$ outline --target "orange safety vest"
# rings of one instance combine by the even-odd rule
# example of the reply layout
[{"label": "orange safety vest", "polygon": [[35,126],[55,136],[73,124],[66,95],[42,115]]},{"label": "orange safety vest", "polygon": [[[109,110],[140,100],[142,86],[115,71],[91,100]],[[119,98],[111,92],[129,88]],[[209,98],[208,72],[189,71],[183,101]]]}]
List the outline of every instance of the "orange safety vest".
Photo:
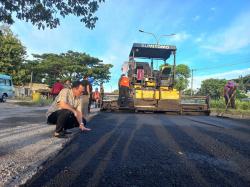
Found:
[{"label": "orange safety vest", "polygon": [[120,81],[120,86],[130,87],[129,86],[129,81],[128,77],[124,76],[123,76]]},{"label": "orange safety vest", "polygon": [[99,99],[100,97],[100,96],[99,92],[94,92],[93,95],[93,99]]}]

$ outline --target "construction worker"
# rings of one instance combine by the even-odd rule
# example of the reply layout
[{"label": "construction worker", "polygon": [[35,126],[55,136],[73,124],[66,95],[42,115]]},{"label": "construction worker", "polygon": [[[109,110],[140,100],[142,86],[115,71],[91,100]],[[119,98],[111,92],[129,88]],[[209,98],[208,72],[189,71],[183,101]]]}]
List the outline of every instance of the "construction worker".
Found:
[{"label": "construction worker", "polygon": [[235,105],[235,101],[236,89],[236,85],[233,81],[229,80],[231,81],[228,81],[226,85],[224,87],[224,95],[226,106],[227,107],[231,105],[231,106],[234,110],[236,108]]},{"label": "construction worker", "polygon": [[100,99],[100,94],[98,90],[98,88],[96,88],[95,91],[94,93],[93,91],[92,98],[94,102],[95,108],[98,108],[99,107]]},{"label": "construction worker", "polygon": [[129,79],[126,75],[125,77],[125,74],[122,74],[119,80],[119,85],[118,83],[119,91],[119,102],[120,106],[127,106],[128,102],[129,92]]}]

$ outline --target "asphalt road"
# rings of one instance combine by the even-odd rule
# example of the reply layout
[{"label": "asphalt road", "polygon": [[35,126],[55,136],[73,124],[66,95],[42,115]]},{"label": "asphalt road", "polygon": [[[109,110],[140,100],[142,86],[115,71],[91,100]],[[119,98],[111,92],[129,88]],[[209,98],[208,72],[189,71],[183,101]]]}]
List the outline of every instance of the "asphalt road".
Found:
[{"label": "asphalt road", "polygon": [[172,186],[250,186],[250,120],[242,120],[219,118],[207,116],[171,116],[164,114],[145,114],[123,113],[101,113],[92,119],[89,125],[93,131],[77,134],[71,141],[53,160],[47,162],[42,170],[33,177],[25,186],[115,186],[144,187],[163,186],[161,187]]}]

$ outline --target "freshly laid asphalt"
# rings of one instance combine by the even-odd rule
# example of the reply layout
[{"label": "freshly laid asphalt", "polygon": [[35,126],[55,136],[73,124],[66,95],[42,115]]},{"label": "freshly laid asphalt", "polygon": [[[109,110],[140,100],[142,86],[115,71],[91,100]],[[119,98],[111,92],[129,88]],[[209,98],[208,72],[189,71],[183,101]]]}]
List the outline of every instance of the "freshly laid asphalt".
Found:
[{"label": "freshly laid asphalt", "polygon": [[44,164],[43,169],[23,186],[124,186],[133,187],[138,186],[145,187],[162,186],[162,187],[171,186],[250,186],[250,120],[245,120],[225,118],[218,118],[210,116],[173,116],[164,114],[106,113],[100,113],[93,118],[88,125],[93,130],[89,132],[78,133],[54,159],[48,161]]}]

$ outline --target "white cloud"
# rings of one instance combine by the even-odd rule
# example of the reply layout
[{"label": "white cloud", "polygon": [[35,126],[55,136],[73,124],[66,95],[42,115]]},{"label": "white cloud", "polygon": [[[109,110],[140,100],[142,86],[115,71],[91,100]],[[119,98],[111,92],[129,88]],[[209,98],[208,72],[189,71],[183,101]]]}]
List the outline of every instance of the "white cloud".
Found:
[{"label": "white cloud", "polygon": [[171,41],[178,42],[182,42],[186,40],[191,37],[191,35],[186,33],[184,30],[183,32],[177,33],[175,36],[171,37]]},{"label": "white cloud", "polygon": [[249,13],[244,13],[242,14],[233,21],[231,25],[227,28],[218,32],[207,39],[206,43],[208,43],[207,45],[203,45],[202,47],[218,53],[231,53],[236,52],[240,49],[241,49],[250,45],[250,34],[249,29],[250,31],[250,13],[248,12]]},{"label": "white cloud", "polygon": [[237,78],[241,76],[245,76],[250,74],[250,68],[246,68],[248,69],[243,69],[228,71],[223,73],[219,73],[206,75],[199,76],[195,76],[195,72],[194,71],[193,84],[193,88],[195,89],[200,88],[201,84],[202,81],[208,79],[212,78],[217,79],[224,79],[228,80]]}]

